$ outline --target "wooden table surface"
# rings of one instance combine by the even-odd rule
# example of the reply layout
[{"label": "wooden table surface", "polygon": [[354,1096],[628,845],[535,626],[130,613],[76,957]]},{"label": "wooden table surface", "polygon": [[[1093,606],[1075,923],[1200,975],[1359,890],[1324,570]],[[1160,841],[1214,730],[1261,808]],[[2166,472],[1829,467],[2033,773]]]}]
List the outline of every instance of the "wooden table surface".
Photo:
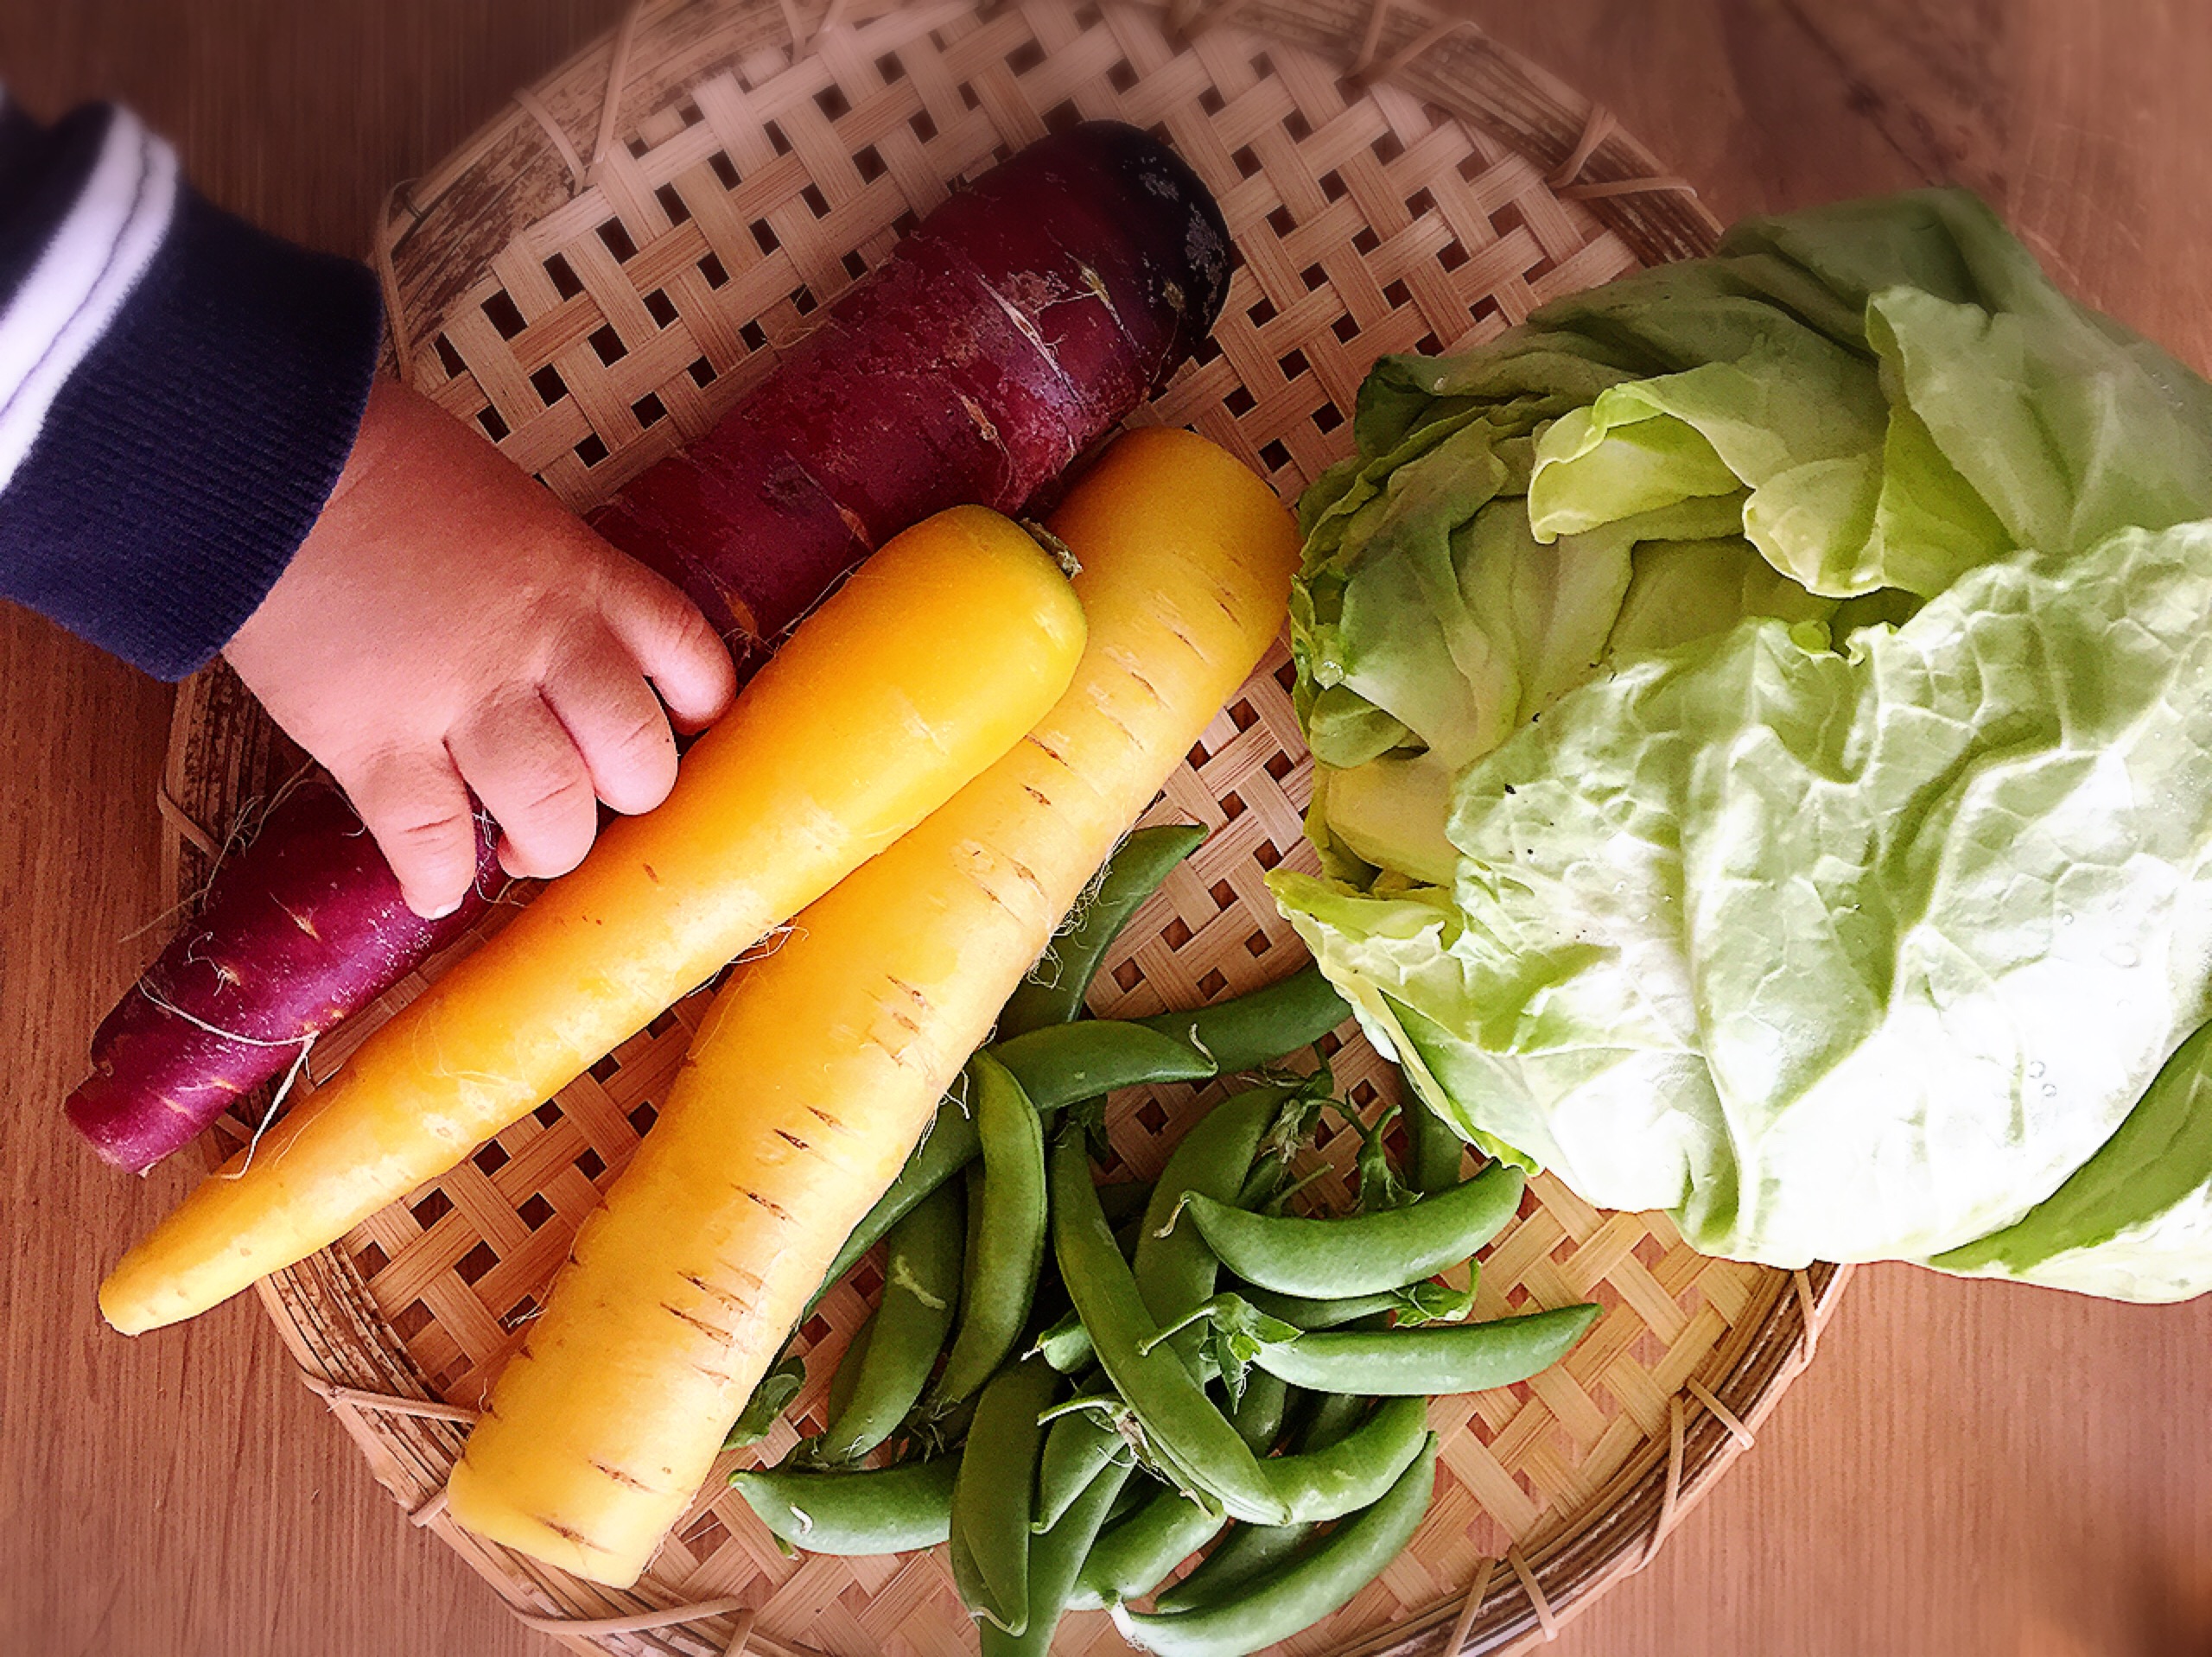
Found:
[{"label": "wooden table surface", "polygon": [[[128,1343],[100,1324],[92,1301],[99,1271],[196,1176],[175,1167],[135,1184],[94,1165],[57,1119],[92,1025],[141,963],[157,905],[154,797],[170,694],[28,614],[0,604],[0,1054],[5,1055],[0,1300],[0,1543],[14,1563],[0,1591],[0,1652],[159,1657],[503,1657],[552,1654],[434,1540],[410,1531],[311,1397],[250,1298],[180,1330]],[[1820,1356],[1747,1457],[1643,1577],[1620,1588],[1561,1636],[1565,1657],[2090,1657],[2212,1653],[2212,1305],[2143,1310],[1885,1267],[1861,1273]],[[2074,290],[2212,369],[2212,11],[2192,0],[1864,0],[1478,1],[1484,24],[1611,107],[1726,215],[1946,178],[1981,187]],[[82,98],[121,97],[177,142],[190,175],[214,199],[289,237],[357,254],[385,183],[423,169],[523,85],[616,19],[614,0],[0,0],[0,73],[12,95],[49,117]]]}]

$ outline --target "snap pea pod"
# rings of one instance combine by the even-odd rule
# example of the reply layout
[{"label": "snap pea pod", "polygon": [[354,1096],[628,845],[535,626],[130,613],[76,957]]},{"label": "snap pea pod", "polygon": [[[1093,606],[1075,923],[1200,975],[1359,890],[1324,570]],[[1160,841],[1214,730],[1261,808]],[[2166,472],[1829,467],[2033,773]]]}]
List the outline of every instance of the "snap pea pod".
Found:
[{"label": "snap pea pod", "polygon": [[1503,1228],[1517,1208],[1526,1180],[1519,1170],[1496,1163],[1464,1184],[1408,1206],[1323,1219],[1255,1214],[1205,1195],[1192,1196],[1186,1204],[1188,1217],[1220,1261],[1249,1282],[1279,1292],[1317,1298],[1346,1298],[1402,1287],[1465,1260]]},{"label": "snap pea pod", "polygon": [[1369,1416],[1376,1400],[1367,1396],[1352,1393],[1320,1394],[1299,1430],[1295,1448],[1302,1454],[1327,1450],[1354,1432]]},{"label": "snap pea pod", "polygon": [[1119,1181],[1099,1185],[1098,1190],[1102,1209],[1110,1223],[1118,1226],[1131,1218],[1140,1216],[1148,1204],[1154,1185],[1151,1181]]},{"label": "snap pea pod", "polygon": [[970,1180],[969,1245],[967,1252],[957,1330],[932,1393],[933,1407],[942,1410],[972,1394],[997,1370],[1017,1340],[1034,1298],[1046,1244],[1047,1223],[1044,1145],[1039,1115],[1011,1073],[986,1052],[977,1052],[969,1062],[975,1121],[982,1147],[981,1180]]},{"label": "snap pea pod", "polygon": [[846,1556],[886,1554],[931,1547],[947,1540],[957,1457],[943,1457],[875,1470],[741,1470],[731,1476],[731,1483],[776,1536],[792,1546],[813,1552]]},{"label": "snap pea pod", "polygon": [[[1267,1457],[1281,1438],[1293,1388],[1280,1379],[1262,1370],[1247,1374],[1241,1396],[1235,1402],[1229,1414],[1233,1426],[1257,1457]],[[1262,1459],[1263,1470],[1269,1464]]]},{"label": "snap pea pod", "polygon": [[1159,1329],[1147,1312],[1130,1269],[1116,1248],[1091,1181],[1086,1146],[1080,1133],[1064,1133],[1052,1149],[1049,1169],[1054,1243],[1064,1284],[1091,1336],[1098,1362],[1131,1407],[1151,1452],[1176,1464],[1234,1515],[1262,1523],[1284,1523],[1288,1517],[1249,1448],[1206,1395],[1200,1382],[1173,1350],[1157,1350]]},{"label": "snap pea pod", "polygon": [[1161,1590],[1154,1598],[1154,1609],[1160,1612],[1181,1612],[1216,1603],[1281,1566],[1297,1554],[1321,1527],[1316,1523],[1301,1523],[1279,1527],[1242,1525],[1233,1527],[1190,1573]]},{"label": "snap pea pod", "polygon": [[1167,1012],[1139,1020],[1142,1025],[1199,1048],[1212,1058],[1217,1075],[1230,1075],[1264,1064],[1318,1041],[1351,1017],[1351,1010],[1316,966],[1310,963],[1283,979],[1232,1000],[1195,1010]]},{"label": "snap pea pod", "polygon": [[1116,1247],[1125,1260],[1133,1260],[1138,1243],[1142,1235],[1141,1216],[1138,1216],[1116,1227],[1113,1234]]},{"label": "snap pea pod", "polygon": [[1045,955],[1007,1000],[997,1023],[1000,1039],[1073,1019],[1080,1014],[1086,993],[1109,948],[1139,907],[1156,891],[1170,872],[1192,854],[1206,837],[1206,829],[1196,825],[1173,824],[1136,829],[1116,848],[1065,930],[1055,936]]},{"label": "snap pea pod", "polygon": [[1288,1162],[1272,1157],[1262,1160],[1249,1173],[1234,1200],[1239,1208],[1257,1209],[1264,1207],[1281,1191],[1287,1178]]},{"label": "snap pea pod", "polygon": [[[1219,1261],[1194,1226],[1173,1223],[1185,1203],[1203,1197],[1226,1203],[1236,1197],[1262,1140],[1294,1088],[1268,1083],[1240,1093],[1215,1105],[1185,1133],[1167,1159],[1147,1204],[1132,1266],[1138,1289],[1149,1316],[1164,1325],[1184,1317],[1213,1293]],[[1187,1364],[1195,1358],[1199,1334],[1194,1330],[1174,1343]]]},{"label": "snap pea pod", "polygon": [[1306,1331],[1332,1329],[1377,1314],[1389,1313],[1401,1304],[1400,1292],[1393,1289],[1364,1295],[1323,1299],[1281,1294],[1255,1287],[1243,1287],[1237,1292],[1264,1313]]},{"label": "snap pea pod", "polygon": [[890,1238],[882,1301],[868,1326],[868,1336],[851,1389],[813,1449],[816,1457],[827,1463],[854,1462],[891,1436],[918,1400],[945,1342],[957,1302],[964,1241],[961,1192],[947,1186],[903,1219]]},{"label": "snap pea pod", "polygon": [[1075,1590],[1077,1577],[1113,1506],[1132,1476],[1133,1464],[1124,1462],[1105,1465],[1057,1521],[1029,1541],[1027,1622],[1020,1636],[1005,1635],[987,1622],[980,1628],[982,1657],[1049,1657],[1052,1637]]},{"label": "snap pea pod", "polygon": [[[1163,1611],[1183,1610],[1217,1602],[1281,1565],[1299,1552],[1320,1527],[1316,1521],[1277,1527],[1238,1525],[1230,1531],[1197,1568],[1157,1597],[1154,1609]],[[1328,1451],[1358,1427],[1372,1401],[1354,1394],[1323,1394],[1300,1432],[1295,1447],[1300,1455]]]},{"label": "snap pea pod", "polygon": [[1412,1184],[1423,1195],[1435,1195],[1451,1190],[1460,1183],[1466,1143],[1424,1101],[1416,1097],[1408,1101],[1402,1114],[1408,1136]]},{"label": "snap pea pod", "polygon": [[1020,1634],[1027,1624],[1029,1591],[1027,1569],[1031,1502],[1042,1434],[1036,1418],[1047,1405],[1058,1378],[1042,1363],[1025,1362],[1002,1370],[982,1389],[952,1495],[950,1531],[955,1543],[956,1584],[971,1613],[988,1620],[1009,1634]]},{"label": "snap pea pod", "polygon": [[1169,1489],[1160,1490],[1128,1517],[1098,1538],[1080,1571],[1068,1603],[1071,1609],[1093,1609],[1142,1597],[1154,1589],[1181,1561],[1211,1540],[1226,1524],[1226,1517]]},{"label": "snap pea pod", "polygon": [[1428,1507],[1433,1489],[1437,1442],[1433,1433],[1381,1500],[1338,1527],[1310,1551],[1249,1585],[1245,1591],[1211,1605],[1176,1613],[1137,1614],[1118,1602],[1110,1608],[1116,1626],[1130,1643],[1165,1657],[1242,1657],[1288,1638],[1339,1609],[1384,1570],[1411,1540]]},{"label": "snap pea pod", "polygon": [[1480,1269],[1476,1262],[1465,1262],[1469,1280],[1464,1289],[1424,1280],[1401,1288],[1358,1296],[1319,1299],[1281,1294],[1255,1287],[1238,1291],[1259,1311],[1306,1330],[1333,1329],[1380,1315],[1396,1314],[1401,1328],[1421,1323],[1461,1320],[1471,1308]]},{"label": "snap pea pod", "polygon": [[[973,1620],[980,1623],[990,1620],[981,1608],[990,1597],[970,1546],[957,1523],[950,1525],[948,1537],[948,1559],[957,1597]],[[960,1460],[964,1467],[966,1460],[964,1448]],[[956,1496],[958,1482],[956,1477]]]},{"label": "snap pea pod", "polygon": [[825,1421],[835,1422],[845,1414],[864,1366],[878,1311],[872,1308],[850,1337],[831,1377],[825,1404]]},{"label": "snap pea pod", "polygon": [[1071,1310],[1041,1333],[1032,1349],[1057,1371],[1070,1374],[1094,1362],[1092,1343],[1078,1313]]},{"label": "snap pea pod", "polygon": [[1424,1395],[1389,1397],[1357,1429],[1329,1447],[1273,1458],[1262,1463],[1291,1514],[1291,1522],[1317,1522],[1338,1518],[1378,1501],[1419,1451],[1426,1438],[1427,1400]]},{"label": "snap pea pod", "polygon": [[1069,1104],[1129,1086],[1205,1079],[1217,1073],[1211,1060],[1183,1038],[1136,1021],[1087,1019],[1035,1031],[994,1044],[986,1050],[1013,1073],[1040,1114],[1048,1115]]},{"label": "snap pea pod", "polygon": [[[1110,1415],[1096,1408],[1058,1416],[1048,1428],[1039,1463],[1037,1512],[1032,1521],[1032,1532],[1042,1532],[1054,1526],[1109,1463],[1119,1457],[1127,1459],[1128,1444]],[[1105,1383],[1101,1374],[1091,1383],[1077,1385],[1079,1395]]]},{"label": "snap pea pod", "polygon": [[[1128,1086],[1204,1079],[1214,1074],[1211,1062],[1185,1043],[1135,1024],[1119,1021],[1088,1020],[1037,1031],[988,1051],[1012,1073],[1041,1117],[1101,1093]],[[971,1114],[956,1103],[941,1105],[932,1123],[892,1184],[849,1236],[831,1263],[807,1311],[907,1211],[969,1165],[981,1152],[981,1135]]]},{"label": "snap pea pod", "polygon": [[1317,1332],[1280,1342],[1262,1342],[1253,1363],[1294,1385],[1325,1391],[1357,1390],[1389,1396],[1431,1395],[1481,1391],[1529,1378],[1564,1356],[1599,1316],[1600,1307],[1583,1304],[1517,1317],[1471,1324],[1444,1324],[1369,1333]]}]

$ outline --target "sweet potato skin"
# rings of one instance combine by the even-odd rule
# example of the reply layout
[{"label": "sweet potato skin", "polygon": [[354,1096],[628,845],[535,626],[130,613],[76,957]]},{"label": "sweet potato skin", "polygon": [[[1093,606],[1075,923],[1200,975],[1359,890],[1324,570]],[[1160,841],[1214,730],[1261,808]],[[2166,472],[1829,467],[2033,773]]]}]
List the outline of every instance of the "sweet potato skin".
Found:
[{"label": "sweet potato skin", "polygon": [[409,910],[391,871],[342,793],[319,777],[294,788],[272,811],[251,847],[219,869],[200,910],[100,1024],[92,1039],[92,1072],[69,1097],[67,1116],[107,1162],[141,1173],[194,1137],[238,1097],[288,1070],[307,1039],[337,1025],[461,935],[505,883],[494,856],[495,831],[479,816],[477,879],[458,911],[428,922]]},{"label": "sweet potato skin", "polygon": [[747,399],[692,448],[646,470],[592,519],[606,537],[685,587],[743,658],[756,657],[871,549],[915,519],[963,503],[1017,513],[1172,373],[1209,327],[1226,295],[1230,248],[1220,211],[1192,173],[1156,139],[1121,124],[1093,121],[1056,133],[1025,149],[933,210],[875,275],[846,295]]},{"label": "sweet potato skin", "polygon": [[[842,298],[761,385],[693,447],[652,466],[592,518],[601,534],[685,590],[748,670],[867,554],[912,524],[960,504],[1019,513],[1173,373],[1209,328],[1226,295],[1231,250],[1221,212],[1193,174],[1159,142],[1128,126],[1095,121],[1047,136],[931,211],[880,270]],[[139,1172],[185,1143],[237,1096],[288,1069],[304,1039],[368,1003],[469,924],[496,874],[490,825],[480,845],[478,894],[444,923],[423,923],[406,910],[387,866],[340,797],[327,788],[280,812],[226,870],[201,916],[111,1013],[93,1040],[93,1072],[68,1100],[67,1114],[106,1159]]]}]

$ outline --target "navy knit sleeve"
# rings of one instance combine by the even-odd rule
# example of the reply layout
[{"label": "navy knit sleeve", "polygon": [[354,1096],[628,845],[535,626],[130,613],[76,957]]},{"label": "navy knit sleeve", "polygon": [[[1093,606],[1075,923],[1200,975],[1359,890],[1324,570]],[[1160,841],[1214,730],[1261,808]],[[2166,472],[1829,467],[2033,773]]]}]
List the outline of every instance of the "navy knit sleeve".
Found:
[{"label": "navy knit sleeve", "polygon": [[181,678],[213,657],[258,605],[314,523],[352,449],[379,351],[379,302],[373,276],[363,265],[289,245],[213,206],[180,181],[173,153],[125,111],[92,105],[44,129],[11,105],[0,111],[0,591],[160,678]]}]

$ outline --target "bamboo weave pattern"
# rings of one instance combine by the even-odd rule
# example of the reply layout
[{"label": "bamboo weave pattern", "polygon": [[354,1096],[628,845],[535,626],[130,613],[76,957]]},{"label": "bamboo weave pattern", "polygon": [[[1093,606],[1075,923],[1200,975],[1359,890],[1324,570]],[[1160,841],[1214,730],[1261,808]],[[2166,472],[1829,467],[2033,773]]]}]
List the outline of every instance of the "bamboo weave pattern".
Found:
[{"label": "bamboo weave pattern", "polygon": [[[1710,223],[1605,117],[1459,25],[1370,0],[1236,1],[1179,19],[1143,3],[785,7],[763,0],[653,5],[526,96],[436,175],[399,191],[380,246],[401,365],[420,387],[579,509],[703,430],[950,186],[1063,122],[1109,115],[1164,132],[1220,197],[1242,257],[1215,340],[1139,418],[1196,426],[1261,470],[1287,498],[1350,446],[1349,416],[1367,365],[1384,352],[1449,350],[1494,336],[1546,299],[1710,242]],[[689,1623],[562,1636],[581,1651],[719,1653],[733,1636],[728,1601],[747,1607],[751,1648],[916,1654],[973,1650],[941,1552],[888,1560],[788,1559],[717,1477],[632,1597],[612,1595],[476,1541],[444,1518],[437,1495],[465,1427],[344,1395],[344,1387],[479,1406],[588,1212],[651,1124],[704,1001],[694,996],[454,1170],[264,1288],[284,1334],[394,1494],[526,1611],[576,1622],[658,1606],[699,1606]],[[1444,1444],[1437,1499],[1413,1547],[1344,1612],[1285,1647],[1292,1653],[1436,1650],[1478,1580],[1461,1633],[1486,1652],[1548,1630],[1593,1589],[1637,1565],[1732,1454],[1787,1381],[1842,1283],[1700,1258],[1658,1216],[1600,1214],[1545,1178],[1485,1259],[1478,1317],[1594,1298],[1608,1314],[1565,1364],[1529,1383],[1436,1404]],[[1204,735],[1147,819],[1203,822],[1212,833],[1124,935],[1090,998],[1103,1015],[1220,1000],[1283,975],[1303,953],[1262,885],[1273,867],[1312,867],[1299,825],[1310,778],[1281,646]],[[220,822],[278,766],[282,747],[234,685],[213,676],[187,689],[168,789],[187,821]],[[878,1286],[866,1263],[806,1326],[810,1381],[785,1425],[752,1456],[772,1460],[819,1421],[830,1368]],[[1116,1155],[1130,1172],[1154,1173],[1201,1095],[1173,1088],[1116,1095],[1109,1109]],[[1396,1076],[1346,1024],[1332,1057],[1342,1092],[1370,1119],[1395,1097]],[[313,1069],[328,1070],[446,963],[319,1044]],[[1341,1129],[1318,1148],[1323,1200],[1342,1202],[1357,1137]],[[1122,1650],[1103,1616],[1067,1622],[1059,1649]],[[168,841],[180,891],[196,886],[205,857],[173,823]]]}]

